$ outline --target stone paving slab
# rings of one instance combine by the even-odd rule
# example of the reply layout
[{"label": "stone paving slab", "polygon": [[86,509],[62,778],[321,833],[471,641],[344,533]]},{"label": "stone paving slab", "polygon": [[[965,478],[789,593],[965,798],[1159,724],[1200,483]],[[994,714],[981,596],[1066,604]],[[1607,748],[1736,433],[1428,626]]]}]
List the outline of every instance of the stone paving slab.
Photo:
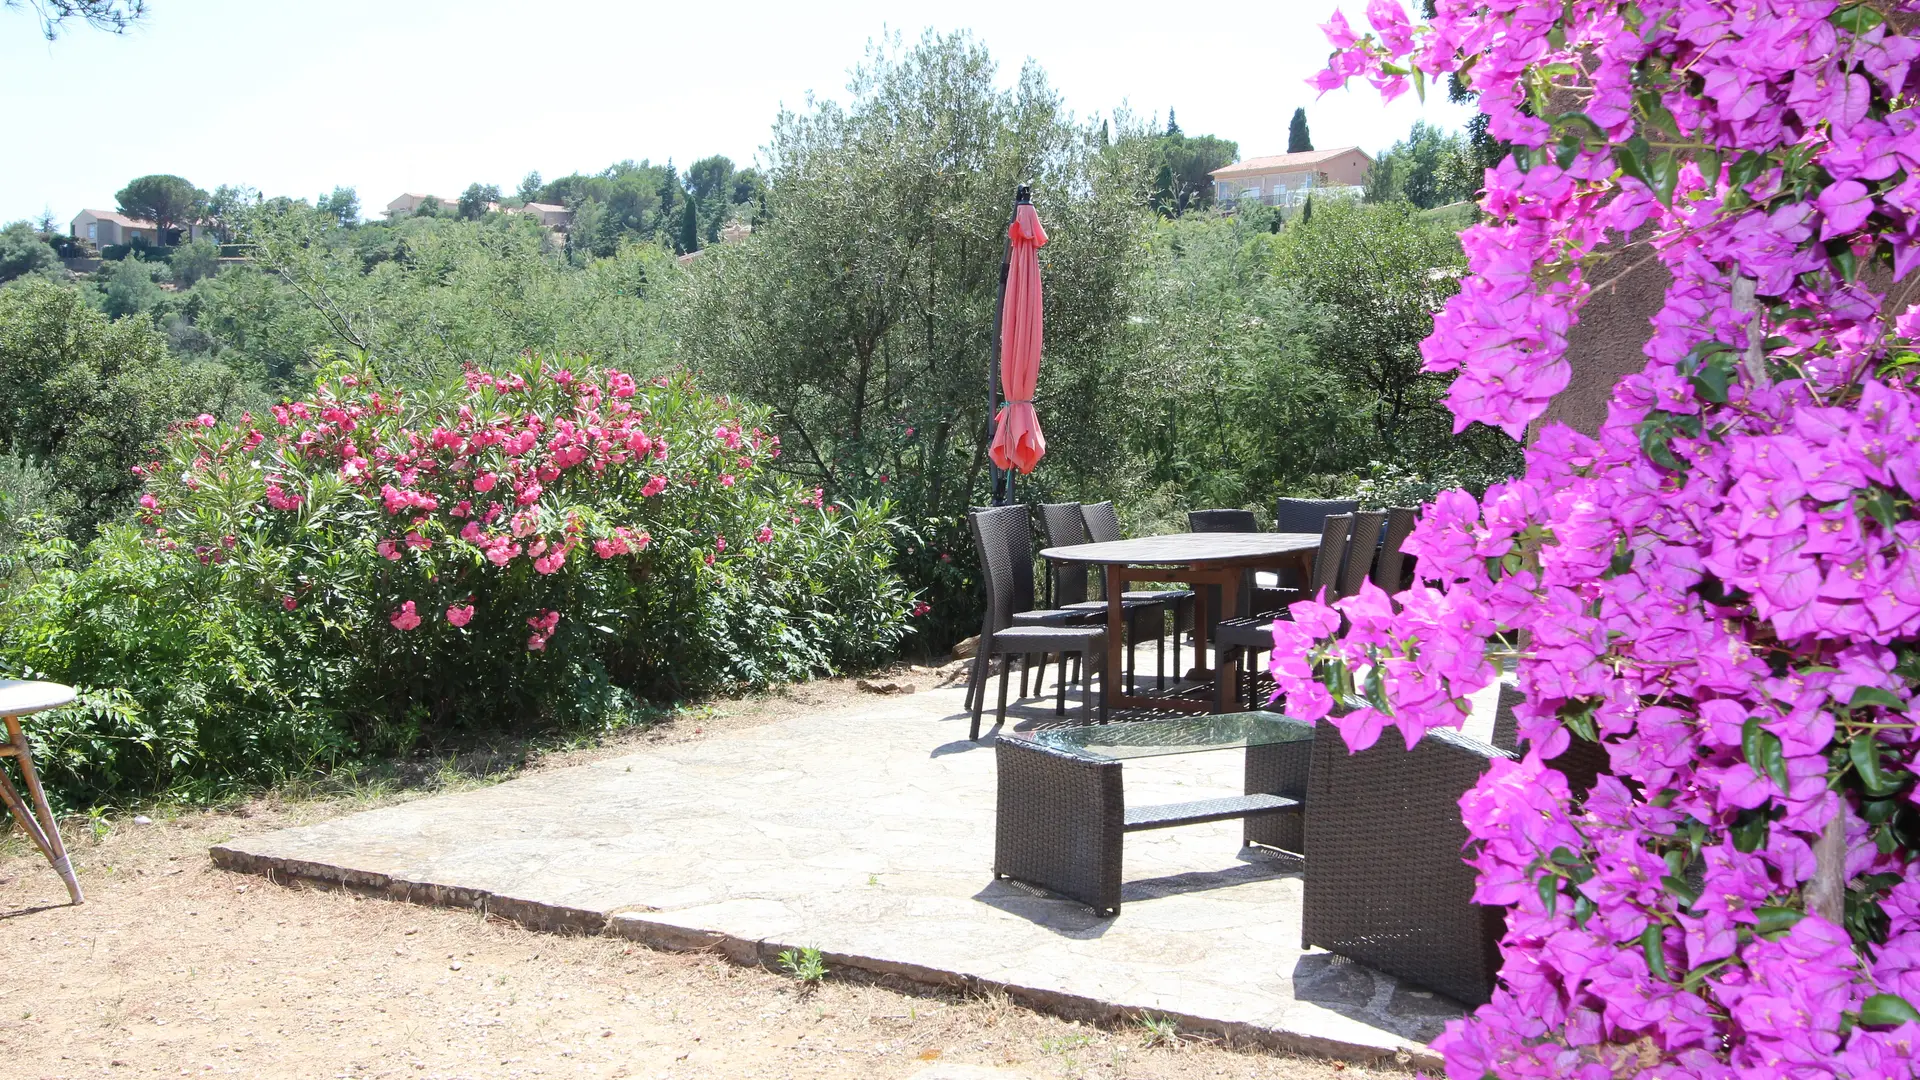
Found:
[{"label": "stone paving slab", "polygon": [[[1323,952],[1299,949],[1301,881],[1297,861],[1241,847],[1237,821],[1128,835],[1122,909],[1117,919],[1097,919],[1087,907],[991,876],[995,763],[990,745],[968,742],[959,690],[935,690],[807,716],[231,842],[213,849],[214,862],[231,869],[324,882],[419,902],[479,907],[537,928],[617,933],[667,948],[716,948],[744,963],[768,963],[784,947],[819,947],[828,961],[933,983],[1002,989],[1025,1004],[1073,1016],[1110,1019],[1150,1012],[1179,1019],[1184,1026],[1284,1048],[1362,1059],[1399,1055],[1431,1060],[1423,1044],[1463,1010],[1456,1004]],[[1238,793],[1240,752],[1228,751],[1129,762],[1125,774],[1130,803],[1171,802]],[[1022,710],[1032,724],[1051,710]]]}]

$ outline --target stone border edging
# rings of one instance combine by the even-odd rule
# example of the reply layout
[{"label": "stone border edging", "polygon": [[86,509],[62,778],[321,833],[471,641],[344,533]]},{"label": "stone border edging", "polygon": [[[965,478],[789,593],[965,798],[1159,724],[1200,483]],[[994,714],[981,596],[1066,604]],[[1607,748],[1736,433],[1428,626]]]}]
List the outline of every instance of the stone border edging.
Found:
[{"label": "stone border edging", "polygon": [[[309,884],[373,897],[438,907],[478,910],[535,931],[619,936],[665,952],[716,952],[741,965],[773,969],[778,952],[800,946],[680,925],[662,912],[626,909],[609,912],[515,899],[485,890],[440,885],[277,856],[262,856],[219,843],[208,850],[212,863],[220,869],[262,876],[279,885]],[[1066,992],[1017,984],[897,960],[821,950],[822,959],[830,964],[903,979],[921,985],[979,993],[997,990],[1024,1007],[1067,1019],[1109,1024],[1124,1023],[1146,1013],[1173,1019],[1183,1032],[1213,1035],[1235,1043],[1363,1063],[1391,1063],[1427,1071],[1442,1068],[1443,1060],[1424,1045],[1408,1042],[1395,1049],[1312,1036],[1241,1022],[1227,1022],[1163,1010],[1128,1006]]]}]

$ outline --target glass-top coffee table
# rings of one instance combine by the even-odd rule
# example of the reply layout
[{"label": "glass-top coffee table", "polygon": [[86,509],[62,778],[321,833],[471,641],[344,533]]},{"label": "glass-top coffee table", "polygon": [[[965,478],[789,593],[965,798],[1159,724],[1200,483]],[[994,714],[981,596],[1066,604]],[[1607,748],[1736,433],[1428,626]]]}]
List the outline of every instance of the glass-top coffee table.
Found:
[{"label": "glass-top coffee table", "polygon": [[[1303,855],[1304,798],[1314,724],[1274,713],[1257,711],[1046,729],[1027,736],[1002,735],[995,744],[998,773],[995,874],[1052,890],[1087,904],[1103,915],[1119,913],[1123,838],[1127,832],[1233,819],[1244,821],[1244,842]],[[1228,749],[1246,750],[1244,796],[1127,809],[1124,803],[1122,764],[1132,759]]]}]

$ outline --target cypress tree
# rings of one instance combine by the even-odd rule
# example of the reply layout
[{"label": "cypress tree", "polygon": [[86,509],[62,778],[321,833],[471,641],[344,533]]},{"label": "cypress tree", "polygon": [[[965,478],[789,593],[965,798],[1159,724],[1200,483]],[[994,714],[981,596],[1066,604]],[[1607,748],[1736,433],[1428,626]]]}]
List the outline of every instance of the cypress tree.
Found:
[{"label": "cypress tree", "polygon": [[683,199],[681,217],[677,238],[677,245],[682,253],[689,253],[699,250],[697,205],[690,196]]},{"label": "cypress tree", "polygon": [[1165,134],[1168,136],[1177,136],[1182,133],[1175,117],[1175,111],[1170,107],[1167,128]]},{"label": "cypress tree", "polygon": [[1304,108],[1296,108],[1290,123],[1287,152],[1292,153],[1308,152],[1314,149],[1309,132],[1306,115]]}]

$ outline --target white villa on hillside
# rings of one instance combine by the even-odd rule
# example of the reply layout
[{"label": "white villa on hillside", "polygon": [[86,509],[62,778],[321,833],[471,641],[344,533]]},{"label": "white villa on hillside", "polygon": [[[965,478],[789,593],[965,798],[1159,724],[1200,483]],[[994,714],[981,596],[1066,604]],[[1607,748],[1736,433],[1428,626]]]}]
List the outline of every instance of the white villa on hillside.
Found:
[{"label": "white villa on hillside", "polygon": [[550,229],[565,230],[571,225],[572,211],[561,205],[536,202],[528,202],[522,206],[508,211],[520,213],[535,217],[543,227]]},{"label": "white villa on hillside", "polygon": [[1358,195],[1374,161],[1356,146],[1326,150],[1276,155],[1246,159],[1213,172],[1217,204],[1229,208],[1249,200],[1271,206],[1296,206],[1303,202],[1309,193],[1323,189],[1345,189],[1341,195]]},{"label": "white villa on hillside", "polygon": [[404,193],[388,203],[384,213],[388,218],[397,218],[415,213],[428,198],[434,199],[443,207],[451,209],[458,206],[458,199],[419,193]]}]

